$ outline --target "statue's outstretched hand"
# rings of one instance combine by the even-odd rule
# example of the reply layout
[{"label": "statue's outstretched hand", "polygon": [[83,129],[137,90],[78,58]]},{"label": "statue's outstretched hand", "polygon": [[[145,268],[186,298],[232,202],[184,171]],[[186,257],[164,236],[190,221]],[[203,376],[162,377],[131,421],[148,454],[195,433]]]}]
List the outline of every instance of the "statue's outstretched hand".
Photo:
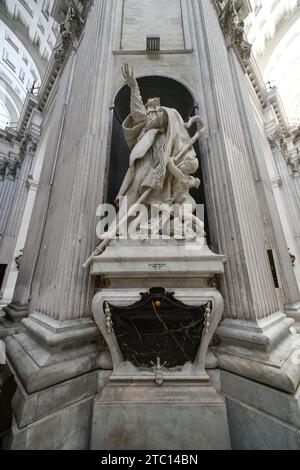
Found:
[{"label": "statue's outstretched hand", "polygon": [[132,66],[130,71],[130,69],[128,64],[126,63],[121,67],[124,79],[127,85],[131,88],[137,87],[138,85],[137,81],[134,75],[134,70]]}]

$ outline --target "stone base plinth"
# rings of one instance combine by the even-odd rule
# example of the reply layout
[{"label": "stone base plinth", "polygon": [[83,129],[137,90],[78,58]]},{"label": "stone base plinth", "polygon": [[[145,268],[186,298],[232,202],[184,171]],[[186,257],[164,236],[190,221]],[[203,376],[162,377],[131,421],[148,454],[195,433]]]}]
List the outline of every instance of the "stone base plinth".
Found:
[{"label": "stone base plinth", "polygon": [[232,444],[232,448],[236,450],[300,450],[300,445],[299,435],[300,427],[300,389],[297,390],[295,394],[289,394],[225,371],[221,371],[221,383],[222,393],[226,400],[228,419]]},{"label": "stone base plinth", "polygon": [[111,381],[95,399],[94,404],[91,443],[92,450],[194,450],[231,449],[227,420],[225,402],[211,385],[194,382],[174,381],[166,382],[160,387],[151,382]]},{"label": "stone base plinth", "polygon": [[77,377],[73,378],[38,391],[34,393],[28,393],[19,381],[13,401],[13,422],[10,440],[6,446],[11,450],[85,450],[89,449],[93,400],[97,391],[101,390],[107,381],[111,371],[92,371]]},{"label": "stone base plinth", "polygon": [[12,303],[3,307],[3,311],[4,311],[8,319],[13,322],[20,322],[22,319],[27,317],[29,313],[28,306],[29,305],[19,305]]},{"label": "stone base plinth", "polygon": [[91,266],[91,274],[99,276],[103,276],[111,281],[115,279],[124,279],[128,280],[145,279],[160,280],[181,278],[183,277],[191,283],[193,279],[204,279],[209,279],[215,275],[224,273],[224,264],[226,259],[224,255],[213,253],[206,244],[206,240],[203,238],[199,242],[193,241],[189,242],[185,241],[167,240],[147,240],[143,241],[125,240],[113,240],[102,254],[93,258]]},{"label": "stone base plinth", "polygon": [[59,322],[36,312],[28,318],[23,320],[24,332],[6,338],[7,363],[17,382],[17,390],[12,403],[13,418],[12,437],[9,445],[10,449],[26,450],[85,449],[89,449],[91,416],[94,396],[105,384],[111,372],[107,370],[98,372],[102,349],[99,343],[99,332],[93,321],[89,318]]}]

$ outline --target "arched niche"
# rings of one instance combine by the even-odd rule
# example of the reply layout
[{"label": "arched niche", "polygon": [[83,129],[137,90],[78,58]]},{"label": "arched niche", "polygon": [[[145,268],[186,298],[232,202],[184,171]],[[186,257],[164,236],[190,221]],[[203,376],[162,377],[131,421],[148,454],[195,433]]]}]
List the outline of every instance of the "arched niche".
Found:
[{"label": "arched niche", "polygon": [[[122,125],[123,122],[130,112],[130,88],[126,85],[120,89],[115,98],[114,103],[114,114],[112,126],[112,135],[110,151],[110,164],[107,189],[107,202],[113,204],[117,195],[129,165],[129,160],[130,152],[128,148],[123,134]],[[160,97],[161,105],[166,107],[175,108],[181,115],[184,121],[186,121],[195,114],[195,104],[194,99],[190,91],[181,83],[171,78],[160,76],[148,76],[137,79],[141,93],[144,102],[153,97]],[[200,188],[190,191],[198,204],[205,204],[204,188],[202,183]],[[196,176],[202,181],[201,161]],[[200,152],[198,142],[195,145],[195,151],[199,159]],[[197,131],[195,126],[190,129],[191,136]],[[208,226],[205,231],[208,233]]]}]

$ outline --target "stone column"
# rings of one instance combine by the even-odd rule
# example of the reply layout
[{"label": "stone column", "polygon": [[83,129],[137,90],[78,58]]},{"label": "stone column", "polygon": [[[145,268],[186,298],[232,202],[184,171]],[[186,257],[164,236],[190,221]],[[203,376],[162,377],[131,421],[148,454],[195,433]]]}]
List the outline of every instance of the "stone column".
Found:
[{"label": "stone column", "polygon": [[34,160],[40,134],[41,117],[39,112],[35,110],[29,124],[26,135],[22,143],[20,151],[20,158],[22,161],[22,166],[19,177],[15,195],[7,223],[4,236],[0,248],[0,256],[5,254],[9,262],[2,288],[2,293],[3,303],[6,299],[9,302],[12,298],[17,275],[17,267],[15,259],[23,251],[34,199],[32,196],[32,191],[36,192],[33,181]]},{"label": "stone column", "polygon": [[[273,378],[274,365],[269,352],[276,347],[279,341],[285,341],[286,349],[280,352],[280,361],[286,361],[290,354],[293,340],[288,329],[294,323],[281,311],[275,288],[267,252],[269,241],[265,228],[265,219],[261,207],[259,194],[255,183],[252,164],[253,152],[250,141],[249,131],[245,126],[245,114],[251,113],[250,109],[245,110],[241,97],[246,92],[245,88],[238,90],[236,77],[233,72],[232,63],[219,22],[219,14],[212,1],[189,2],[189,13],[195,40],[194,41],[198,74],[198,93],[199,107],[207,125],[207,132],[203,142],[203,166],[209,216],[213,242],[228,259],[221,287],[225,300],[224,320],[217,331],[222,343],[217,349],[221,367],[267,382],[273,380],[279,385],[294,391],[300,379],[300,370],[287,362],[280,371],[284,377]],[[262,376],[261,367],[257,361],[255,368],[237,358],[250,356],[255,360],[263,360],[270,365],[270,371]]]},{"label": "stone column", "polygon": [[[114,12],[113,1],[109,7],[104,1],[92,7],[84,38],[77,55],[71,95],[66,118],[53,186],[48,217],[46,223],[42,244],[33,284],[33,291],[30,312],[44,312],[48,316],[60,321],[90,317],[90,306],[91,294],[89,273],[82,269],[82,264],[92,250],[95,237],[96,208],[102,200],[107,156],[106,148],[109,122],[110,87],[109,70],[112,64],[112,54],[108,52],[112,47],[112,26],[105,25],[105,18],[110,19],[107,23],[111,23],[111,16]],[[88,44],[99,44],[99,47],[88,48]],[[90,75],[86,76],[86,70],[93,71]]]},{"label": "stone column", "polygon": [[18,184],[20,173],[21,162],[18,155],[12,152],[9,152],[5,160],[5,163],[2,157],[2,163],[1,165],[3,169],[2,177],[3,179],[0,189],[0,235],[2,239],[2,237],[5,231],[10,212],[13,202],[15,194]]},{"label": "stone column", "polygon": [[[36,266],[37,260],[40,250],[42,237],[46,220],[52,186],[53,175],[55,171],[56,158],[60,143],[62,130],[63,129],[68,92],[71,85],[71,73],[75,58],[74,53],[65,66],[63,72],[60,76],[59,87],[55,92],[54,102],[51,106],[46,108],[43,125],[46,131],[42,133],[38,147],[36,151],[38,162],[34,169],[33,175],[35,179],[39,179],[39,185],[26,240],[21,264],[12,301],[5,309],[6,313],[10,320],[17,321],[28,316],[32,287],[32,281]],[[41,164],[44,159],[44,154],[48,155],[41,169]]]},{"label": "stone column", "polygon": [[[300,288],[300,228],[298,223],[300,216],[300,176],[295,171],[295,166],[290,164],[291,154],[297,153],[293,143],[294,135],[286,138],[279,124],[273,107],[270,104],[265,110],[265,125],[270,147],[272,152],[271,156],[273,165],[269,171],[272,180],[274,193],[279,210],[280,219],[284,230],[287,246],[289,250],[289,258],[290,266],[294,273],[294,277],[298,284],[298,288]],[[300,303],[289,301],[285,307],[285,312],[299,323],[300,319]],[[296,256],[293,264],[291,256]]]},{"label": "stone column", "polygon": [[[93,292],[89,274],[81,268],[84,261],[92,251],[95,244],[96,208],[102,201],[107,162],[107,146],[109,119],[110,114],[112,54],[114,36],[116,1],[96,0],[90,7],[84,32],[77,49],[72,52],[60,78],[53,111],[48,126],[56,135],[55,139],[50,138],[30,228],[37,231],[34,240],[27,239],[22,265],[14,298],[18,297],[24,303],[31,294],[30,317],[24,320],[25,333],[7,339],[7,349],[10,365],[24,385],[24,390],[18,389],[14,412],[17,419],[12,448],[23,448],[25,436],[32,436],[27,425],[34,420],[33,427],[42,433],[48,422],[59,409],[67,409],[56,414],[57,428],[55,439],[60,441],[59,448],[87,448],[89,438],[89,424],[92,401],[97,385],[100,352],[99,331],[90,315],[90,302]],[[64,382],[64,397],[40,409],[33,417],[30,411],[31,401],[47,399],[60,382]],[[52,437],[48,435],[37,440],[28,438],[26,448],[34,447],[38,441],[41,448],[53,448]],[[63,444],[67,434],[60,424],[65,412],[68,417],[68,424],[72,422],[73,436]],[[103,371],[99,378],[105,379],[107,372]],[[30,293],[28,277],[32,286]]]},{"label": "stone column", "polygon": [[[267,242],[266,247],[273,252],[279,285],[282,290],[284,306],[278,303],[283,311],[285,305],[287,309],[296,308],[300,317],[300,307],[299,303],[300,297],[299,289],[297,283],[293,270],[288,249],[279,215],[268,174],[265,160],[271,151],[263,128],[255,117],[253,108],[255,101],[253,104],[254,96],[251,104],[251,91],[252,86],[247,78],[244,67],[247,63],[247,60],[241,51],[238,43],[237,47],[230,37],[228,48],[229,62],[235,84],[236,96],[241,112],[241,121],[243,124],[245,135],[245,139],[248,147],[253,176],[257,189],[261,211],[261,214],[265,229]],[[263,120],[263,116],[261,111],[261,120]],[[263,154],[265,158],[260,158]]]}]

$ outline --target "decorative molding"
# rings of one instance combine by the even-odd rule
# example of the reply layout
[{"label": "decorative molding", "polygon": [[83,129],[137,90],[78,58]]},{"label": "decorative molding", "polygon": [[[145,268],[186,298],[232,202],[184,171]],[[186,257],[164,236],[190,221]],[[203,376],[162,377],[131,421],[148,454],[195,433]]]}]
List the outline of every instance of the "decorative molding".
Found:
[{"label": "decorative molding", "polygon": [[268,137],[268,141],[270,146],[272,150],[278,149],[286,158],[287,154],[287,143],[286,138],[283,131],[281,127],[279,126],[272,135]]},{"label": "decorative molding", "polygon": [[76,41],[80,38],[84,28],[86,16],[85,17],[86,10],[90,0],[81,0],[80,2],[72,0],[71,4],[68,10],[65,21],[60,24],[61,41],[58,45],[54,50],[54,55],[55,59],[58,64],[62,65],[68,56],[71,50],[75,45]]},{"label": "decorative molding", "polygon": [[19,156],[22,161],[23,161],[26,155],[27,154],[28,154],[33,157],[34,157],[35,154],[38,146],[39,141],[39,137],[35,135],[30,131],[29,131],[22,140],[21,143]]}]

